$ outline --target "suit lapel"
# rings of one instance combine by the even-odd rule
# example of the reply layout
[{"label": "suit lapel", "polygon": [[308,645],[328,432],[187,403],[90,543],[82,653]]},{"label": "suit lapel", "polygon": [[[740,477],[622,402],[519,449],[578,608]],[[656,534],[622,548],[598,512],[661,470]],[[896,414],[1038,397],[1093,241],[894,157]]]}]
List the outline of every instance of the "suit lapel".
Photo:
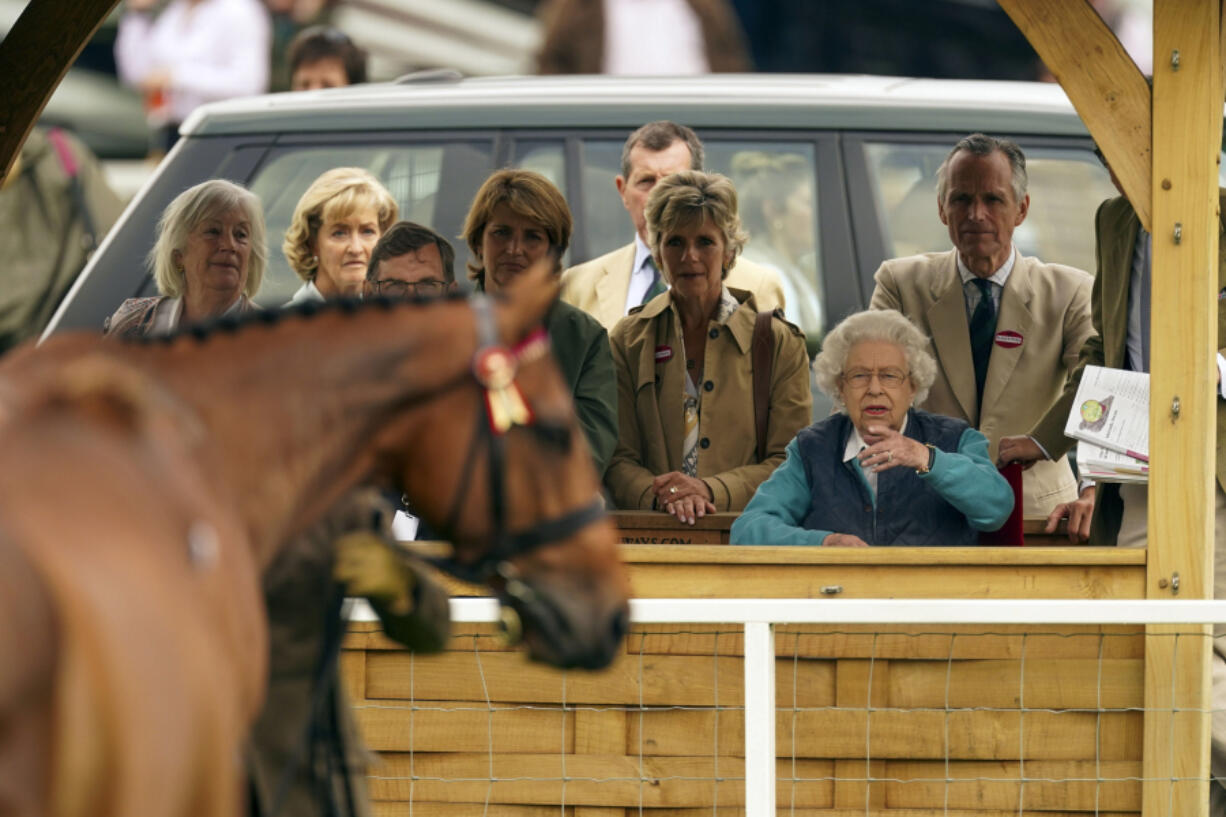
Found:
[{"label": "suit lapel", "polygon": [[996,326],[996,334],[1006,331],[1016,332],[1021,338],[1022,345],[1011,347],[993,344],[985,385],[981,417],[990,413],[999,397],[1003,394],[1010,378],[1025,350],[1025,345],[1030,338],[1030,331],[1033,321],[1031,302],[1034,293],[1032,271],[1036,261],[1032,258],[1024,258],[1019,252],[1014,267],[1003,288]]},{"label": "suit lapel", "polygon": [[601,324],[611,329],[624,314],[626,300],[630,281],[635,250],[633,242],[610,258],[595,286],[595,304],[598,314],[594,315]]},{"label": "suit lapel", "polygon": [[951,389],[972,425],[977,425],[977,397],[964,294],[958,274],[954,251],[933,280],[931,293],[934,299],[926,314],[938,362]]}]

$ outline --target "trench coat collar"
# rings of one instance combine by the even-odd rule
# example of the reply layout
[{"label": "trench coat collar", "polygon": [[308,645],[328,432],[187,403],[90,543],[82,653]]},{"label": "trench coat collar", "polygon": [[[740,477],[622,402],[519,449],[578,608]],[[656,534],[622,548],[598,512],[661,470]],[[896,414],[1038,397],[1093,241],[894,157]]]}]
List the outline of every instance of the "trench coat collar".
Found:
[{"label": "trench coat collar", "polygon": [[[656,323],[653,343],[644,344],[642,348],[642,361],[638,367],[639,381],[636,388],[655,382],[656,372],[655,352],[660,348],[668,347],[672,351],[679,351],[680,317],[672,302],[670,291],[658,295],[632,314],[642,319],[649,325]],[[724,324],[741,354],[747,354],[751,348],[757,312],[753,294],[747,291],[729,287],[729,292],[741,305]],[[654,320],[667,312],[671,314],[658,323]],[[673,350],[673,344],[677,344],[677,349]]]}]

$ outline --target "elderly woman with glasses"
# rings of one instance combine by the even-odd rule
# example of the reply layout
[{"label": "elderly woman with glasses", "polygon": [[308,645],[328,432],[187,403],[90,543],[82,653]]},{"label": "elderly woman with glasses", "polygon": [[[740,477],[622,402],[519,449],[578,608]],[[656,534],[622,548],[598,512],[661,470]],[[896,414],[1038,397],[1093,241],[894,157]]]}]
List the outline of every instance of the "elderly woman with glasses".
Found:
[{"label": "elderly woman with glasses", "polygon": [[731,541],[735,544],[965,546],[976,545],[979,532],[1000,529],[1013,510],[1013,491],[989,459],[987,438],[962,420],[931,414],[913,407],[925,397],[937,373],[925,336],[898,311],[868,311],[849,316],[827,336],[814,366],[818,387],[833,399],[840,411],[804,429],[788,444],[784,463],[760,487],[732,528]]}]

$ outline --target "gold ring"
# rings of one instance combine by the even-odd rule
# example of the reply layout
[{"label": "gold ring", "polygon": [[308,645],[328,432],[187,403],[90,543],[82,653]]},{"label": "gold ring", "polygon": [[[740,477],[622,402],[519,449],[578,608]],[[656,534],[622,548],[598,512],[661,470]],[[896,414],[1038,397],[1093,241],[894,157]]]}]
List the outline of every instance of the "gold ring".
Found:
[{"label": "gold ring", "polygon": [[892,462],[893,456],[893,452],[891,451],[887,451],[887,462]]},{"label": "gold ring", "polygon": [[670,494],[676,494],[678,490],[676,486],[674,485],[675,486],[670,486],[669,490]]}]

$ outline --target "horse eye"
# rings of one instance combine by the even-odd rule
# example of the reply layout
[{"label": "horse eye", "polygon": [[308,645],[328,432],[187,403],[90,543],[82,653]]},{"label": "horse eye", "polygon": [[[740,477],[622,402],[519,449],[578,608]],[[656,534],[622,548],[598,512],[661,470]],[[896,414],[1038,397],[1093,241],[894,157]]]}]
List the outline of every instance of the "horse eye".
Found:
[{"label": "horse eye", "polygon": [[570,427],[563,423],[546,420],[542,420],[530,425],[531,430],[540,442],[564,454],[570,451],[572,437]]}]

